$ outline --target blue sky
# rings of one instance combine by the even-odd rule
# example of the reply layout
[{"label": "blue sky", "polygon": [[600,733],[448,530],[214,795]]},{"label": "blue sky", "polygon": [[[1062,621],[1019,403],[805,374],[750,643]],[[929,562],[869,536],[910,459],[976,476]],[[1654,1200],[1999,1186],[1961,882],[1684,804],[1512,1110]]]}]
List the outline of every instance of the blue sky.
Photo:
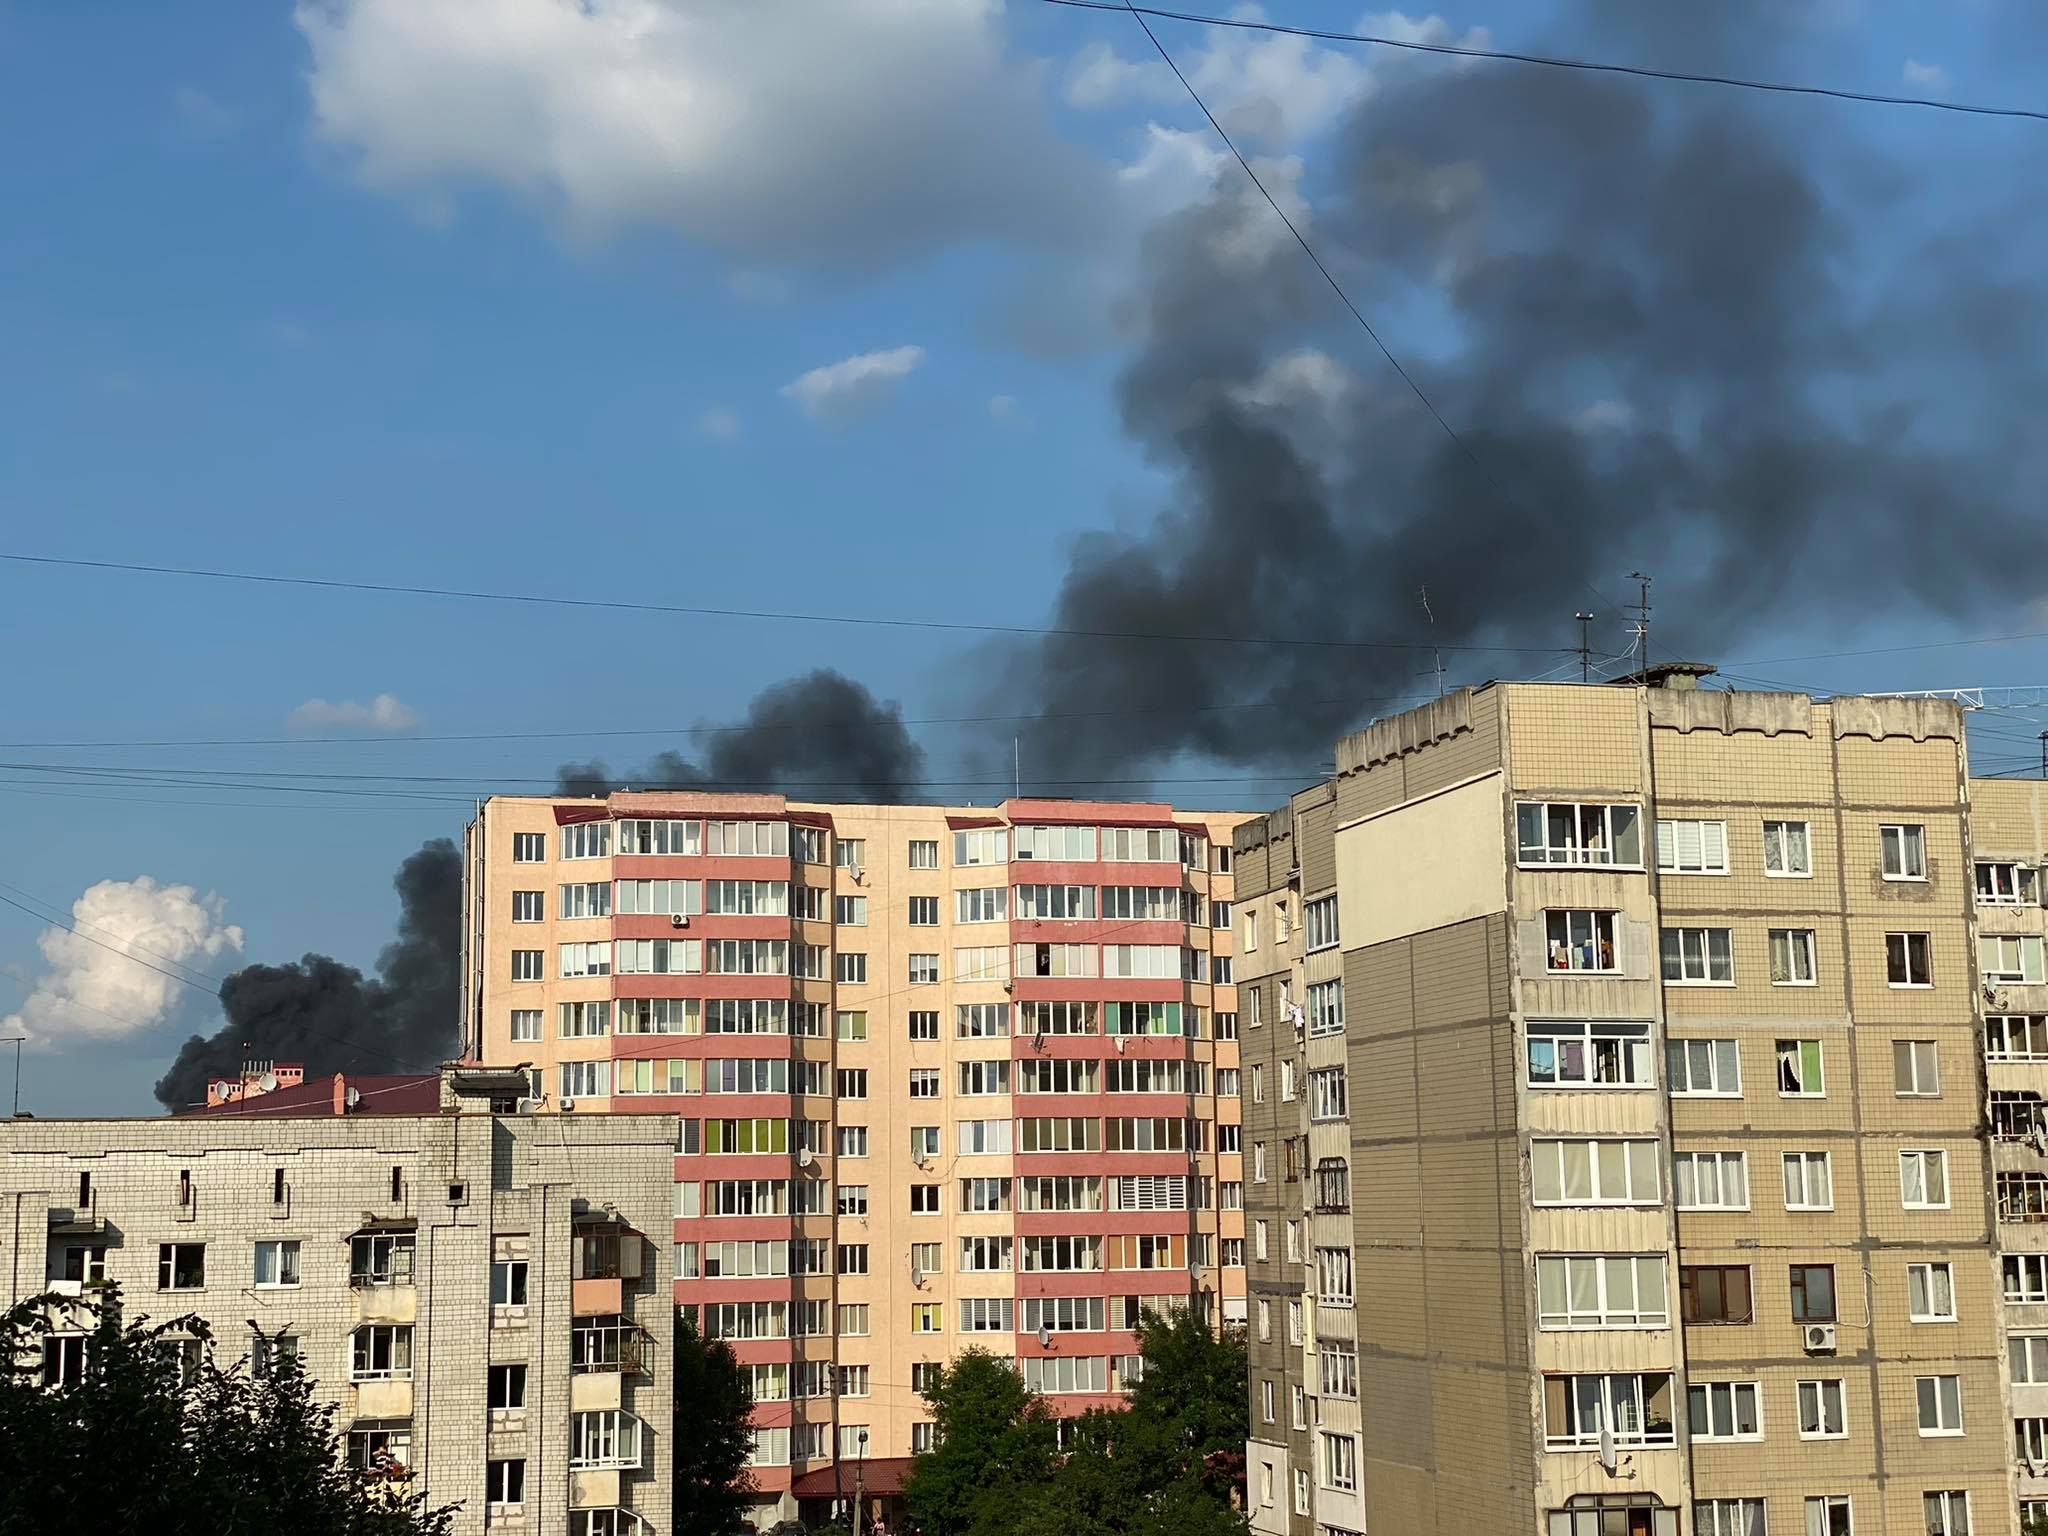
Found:
[{"label": "blue sky", "polygon": [[[1145,523],[1171,484],[1122,434],[1113,384],[1123,354],[1118,305],[1142,229],[1206,188],[1216,148],[1126,21],[1019,0],[771,0],[674,8],[652,0],[329,0],[303,6],[16,5],[0,13],[0,143],[10,215],[0,245],[0,546],[37,554],[534,592],[1028,624],[1042,621],[1076,533]],[[948,712],[956,645],[940,637],[254,587],[0,563],[8,743],[256,737],[264,746],[10,750],[13,761],[537,779],[579,753],[624,760],[676,740],[433,742],[421,735],[671,727],[735,716],[760,686],[821,663],[842,666],[915,715]],[[205,975],[318,949],[367,966],[391,931],[391,871],[424,837],[460,834],[460,793],[410,799],[102,786],[0,769],[0,809],[14,830],[0,881],[62,911],[103,880],[194,888],[175,913],[112,901],[98,920],[189,922],[187,962]],[[1845,85],[2035,104],[2039,74],[2011,44],[2018,8],[1815,0],[1737,66]],[[1313,206],[1325,140],[1375,59],[1357,50],[1274,52],[1163,23],[1160,34],[1268,156],[1298,156],[1300,192]],[[24,1099],[44,1112],[147,1111],[150,1085],[185,1032],[214,1026],[206,998],[148,982],[41,1031]],[[1915,189],[1917,219],[1995,188],[2048,128],[1805,103],[1797,112],[1848,115]],[[1788,665],[1789,680],[1833,688],[2048,681],[2039,643]],[[1683,64],[1620,32],[1587,33],[1546,6],[1487,0],[1437,19],[1370,17],[1368,27]],[[1882,592],[1859,631],[1757,635],[1754,658],[2048,627],[2040,610],[1889,624]],[[52,970],[31,915],[0,906],[0,1015]],[[388,694],[409,731],[321,726],[334,745],[280,740],[307,701],[366,704]],[[1383,365],[1334,310],[1318,343],[1362,372]],[[1273,0],[1276,19],[1355,27],[1358,7]],[[2009,762],[2033,729],[2008,718],[1977,749]],[[865,390],[805,374],[879,353]],[[959,742],[942,727],[921,734],[936,771],[952,771]]]}]

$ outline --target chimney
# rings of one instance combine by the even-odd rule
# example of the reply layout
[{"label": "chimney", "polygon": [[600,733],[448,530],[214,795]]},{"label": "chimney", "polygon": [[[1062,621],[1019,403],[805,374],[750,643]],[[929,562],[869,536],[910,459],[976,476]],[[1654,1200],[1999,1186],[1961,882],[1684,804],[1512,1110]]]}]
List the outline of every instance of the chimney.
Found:
[{"label": "chimney", "polygon": [[332,1086],[331,1109],[333,1116],[340,1117],[346,1114],[346,1079],[344,1073],[338,1072],[334,1075]]}]

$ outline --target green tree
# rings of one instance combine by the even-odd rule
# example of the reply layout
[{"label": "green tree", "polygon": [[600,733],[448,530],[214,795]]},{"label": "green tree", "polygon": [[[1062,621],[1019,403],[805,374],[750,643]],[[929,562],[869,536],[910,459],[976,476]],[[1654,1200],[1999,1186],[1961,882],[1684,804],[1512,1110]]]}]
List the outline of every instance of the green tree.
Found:
[{"label": "green tree", "polygon": [[1023,1490],[1050,1477],[1056,1445],[1056,1426],[1042,1402],[1027,1391],[1012,1364],[975,1348],[936,1368],[924,1395],[934,1422],[935,1447],[917,1456],[904,1490],[912,1518],[925,1536],[977,1536],[1010,1530],[1009,1519]]},{"label": "green tree", "polygon": [[[332,1405],[317,1400],[297,1359],[283,1355],[258,1378],[240,1360],[220,1368],[205,1323],[195,1318],[125,1321],[117,1291],[86,1298],[35,1297],[0,1316],[0,1536],[21,1536],[62,1526],[134,1536],[249,1536],[289,1530],[295,1536],[445,1536],[452,1526],[453,1507],[430,1510],[400,1482],[344,1466]],[[83,1310],[91,1321],[78,1370],[55,1386],[45,1385],[45,1361],[68,1350],[51,1320]]]},{"label": "green tree", "polygon": [[752,1444],[750,1418],[753,1402],[750,1379],[725,1340],[707,1338],[700,1332],[693,1309],[678,1309],[673,1362],[674,1432],[671,1437],[675,1461],[673,1529],[719,1536],[738,1527],[755,1486],[748,1465]]}]

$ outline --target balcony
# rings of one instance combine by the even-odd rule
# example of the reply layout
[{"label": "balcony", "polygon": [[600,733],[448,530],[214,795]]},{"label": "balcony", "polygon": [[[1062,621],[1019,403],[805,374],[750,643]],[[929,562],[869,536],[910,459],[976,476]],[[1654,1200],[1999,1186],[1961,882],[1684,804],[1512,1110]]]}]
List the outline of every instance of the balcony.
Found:
[{"label": "balcony", "polygon": [[412,1415],[413,1383],[409,1378],[388,1378],[355,1382],[353,1386],[355,1397],[354,1417],[360,1419],[410,1419]]}]

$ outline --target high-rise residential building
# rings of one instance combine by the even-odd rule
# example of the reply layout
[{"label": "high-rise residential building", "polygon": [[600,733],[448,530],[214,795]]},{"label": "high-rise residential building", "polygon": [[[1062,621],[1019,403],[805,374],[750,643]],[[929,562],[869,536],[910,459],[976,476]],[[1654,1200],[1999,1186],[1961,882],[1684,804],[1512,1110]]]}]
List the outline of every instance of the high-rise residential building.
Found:
[{"label": "high-rise residential building", "polygon": [[[362,1094],[353,1105],[310,1095],[296,1113],[256,1113],[259,1097],[226,1112],[150,1120],[16,1120],[0,1122],[0,1257],[9,1305],[54,1292],[56,1330],[44,1341],[43,1380],[53,1386],[78,1378],[86,1363],[92,1315],[81,1304],[109,1285],[119,1287],[125,1311],[163,1322],[194,1316],[211,1329],[218,1364],[262,1372],[280,1351],[295,1355],[328,1402],[350,1459],[439,1505],[460,1503],[453,1528],[463,1536],[513,1529],[595,1536],[666,1536],[670,1529],[671,1361],[675,1312],[667,1293],[674,1117],[648,1113],[571,1122],[514,1113],[524,1080],[496,1070],[444,1068],[437,1107],[426,1113],[378,1113]],[[420,1083],[403,1077],[391,1091],[411,1103]]]},{"label": "high-rise residential building", "polygon": [[855,1496],[891,1495],[931,1431],[919,1393],[932,1367],[971,1345],[1015,1359],[1025,1382],[1065,1413],[1114,1402],[1140,1366],[1133,1331],[1141,1309],[1195,1305],[1221,1321],[1244,1316],[1230,857],[1236,816],[1177,811],[1171,806],[1020,798],[982,807],[815,804],[769,795],[623,791],[603,799],[491,798],[468,833],[464,1019],[473,1053],[496,1065],[526,1064],[533,1109],[574,1119],[645,1107],[681,1116],[673,1170],[675,1296],[748,1365],[755,1390],[757,1521],[826,1515]]},{"label": "high-rise residential building", "polygon": [[1627,687],[1500,683],[1458,693],[1340,740],[1334,776],[1238,828],[1236,866],[1252,1327],[1250,1501],[1255,1531],[1293,1536],[1400,1531],[1405,1536],[2006,1536],[2024,1498],[2048,1497],[2048,1144],[2037,1108],[2048,1079],[2039,869],[2048,845],[2038,790],[1969,779],[1962,716],[1949,700],[1700,690],[1701,668],[1671,666]]}]

